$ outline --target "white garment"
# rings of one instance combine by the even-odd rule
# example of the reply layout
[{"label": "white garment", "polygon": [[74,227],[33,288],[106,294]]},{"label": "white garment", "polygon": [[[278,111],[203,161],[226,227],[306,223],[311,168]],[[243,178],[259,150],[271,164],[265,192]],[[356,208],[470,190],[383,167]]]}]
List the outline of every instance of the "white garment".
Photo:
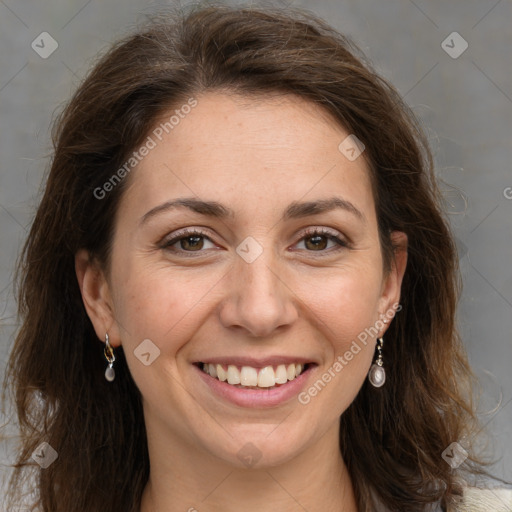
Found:
[{"label": "white garment", "polygon": [[[445,512],[512,512],[512,489],[504,488],[490,488],[464,487],[463,498],[459,504],[448,506]],[[442,506],[438,503],[425,508],[430,512],[444,512]],[[373,512],[394,512],[382,505],[377,505]]]},{"label": "white garment", "polygon": [[483,489],[472,487],[468,487],[464,489],[463,502],[455,507],[448,508],[448,512],[512,512],[512,489],[502,489],[498,488],[492,489]]}]

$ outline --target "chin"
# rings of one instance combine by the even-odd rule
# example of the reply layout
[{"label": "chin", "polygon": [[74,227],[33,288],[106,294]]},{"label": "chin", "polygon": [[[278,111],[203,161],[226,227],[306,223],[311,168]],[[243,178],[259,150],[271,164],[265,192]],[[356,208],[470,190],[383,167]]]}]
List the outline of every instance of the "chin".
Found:
[{"label": "chin", "polygon": [[288,462],[296,457],[306,449],[306,445],[311,442],[311,424],[304,426],[304,430],[301,434],[298,424],[292,433],[289,425],[279,427],[275,425],[265,424],[250,424],[241,429],[227,429],[233,437],[226,434],[220,443],[211,440],[206,441],[206,449],[215,457],[223,460],[229,465],[240,468],[253,469],[261,469],[279,466]]}]

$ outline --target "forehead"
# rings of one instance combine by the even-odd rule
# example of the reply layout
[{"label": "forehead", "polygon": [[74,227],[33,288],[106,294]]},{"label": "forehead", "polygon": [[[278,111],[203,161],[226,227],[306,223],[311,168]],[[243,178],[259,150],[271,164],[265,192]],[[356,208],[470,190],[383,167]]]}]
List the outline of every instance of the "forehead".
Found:
[{"label": "forehead", "polygon": [[374,209],[368,167],[363,156],[351,161],[337,148],[350,134],[323,109],[297,96],[247,97],[210,92],[195,97],[195,107],[181,109],[178,105],[158,119],[148,136],[152,141],[150,150],[133,171],[124,202],[137,202],[152,206],[179,195],[198,196],[205,200],[229,196],[232,204],[238,203],[240,209],[256,201],[277,203],[281,201],[307,200],[340,192],[358,202],[361,209]]}]

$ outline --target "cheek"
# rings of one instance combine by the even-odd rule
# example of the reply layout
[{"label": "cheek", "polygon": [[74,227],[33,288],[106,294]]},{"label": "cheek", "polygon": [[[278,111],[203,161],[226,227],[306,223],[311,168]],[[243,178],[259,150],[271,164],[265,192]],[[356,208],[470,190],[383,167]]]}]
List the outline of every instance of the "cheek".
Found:
[{"label": "cheek", "polygon": [[121,340],[129,371],[145,399],[158,404],[160,399],[166,395],[172,403],[176,399],[173,392],[182,388],[167,385],[176,379],[177,371],[176,358],[178,353],[192,335],[194,317],[201,313],[201,286],[192,287],[185,280],[170,276],[166,276],[166,272],[150,271],[133,272],[120,286],[116,302],[116,319],[119,325]]},{"label": "cheek", "polygon": [[334,270],[327,276],[306,278],[301,285],[301,296],[303,301],[312,312],[312,317],[316,317],[321,321],[317,324],[335,348],[341,350],[362,332],[374,324],[378,318],[378,309],[380,294],[380,274],[373,269],[369,267],[354,269],[346,268],[338,271]]},{"label": "cheek", "polygon": [[177,352],[190,334],[194,320],[202,312],[206,292],[215,293],[211,289],[219,278],[213,273],[207,276],[191,271],[180,271],[170,272],[169,269],[134,267],[128,272],[119,273],[118,288],[121,292],[116,295],[116,318],[120,327],[122,344],[132,350],[145,339],[151,339],[164,353],[173,354]]},{"label": "cheek", "polygon": [[364,275],[357,272],[350,275],[344,274],[325,282],[321,293],[308,302],[311,312],[310,318],[318,318],[318,328],[322,333],[325,340],[324,346],[326,350],[324,362],[310,386],[299,397],[299,402],[307,407],[311,417],[320,417],[327,423],[337,420],[354,400],[365,380],[374,355],[374,340],[371,329],[375,324],[378,318],[377,308],[379,299],[378,276],[369,272]]},{"label": "cheek", "polygon": [[[373,358],[375,333],[374,328],[379,318],[378,312],[380,285],[380,274],[371,268],[378,267],[367,267],[364,271],[360,268],[347,269],[334,273],[327,279],[316,279],[317,287],[313,288],[313,281],[304,280],[302,290],[302,298],[310,312],[310,321],[316,320],[316,326],[325,339],[325,362],[318,375],[316,389],[310,389],[313,395],[325,387],[330,388],[322,393],[324,406],[327,402],[336,415],[341,414],[352,401],[363,383]],[[316,293],[310,292],[316,289]]]}]

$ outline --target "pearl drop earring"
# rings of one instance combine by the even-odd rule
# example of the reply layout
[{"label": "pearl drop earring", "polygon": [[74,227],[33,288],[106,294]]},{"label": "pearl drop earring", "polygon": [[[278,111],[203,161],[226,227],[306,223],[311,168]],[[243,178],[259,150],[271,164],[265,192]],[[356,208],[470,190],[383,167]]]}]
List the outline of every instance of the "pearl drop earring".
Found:
[{"label": "pearl drop earring", "polygon": [[375,361],[372,365],[369,372],[368,377],[371,384],[375,387],[380,387],[384,385],[386,378],[386,374],[383,365],[382,349],[383,345],[383,338],[378,338],[376,347],[378,353],[377,357]]}]

